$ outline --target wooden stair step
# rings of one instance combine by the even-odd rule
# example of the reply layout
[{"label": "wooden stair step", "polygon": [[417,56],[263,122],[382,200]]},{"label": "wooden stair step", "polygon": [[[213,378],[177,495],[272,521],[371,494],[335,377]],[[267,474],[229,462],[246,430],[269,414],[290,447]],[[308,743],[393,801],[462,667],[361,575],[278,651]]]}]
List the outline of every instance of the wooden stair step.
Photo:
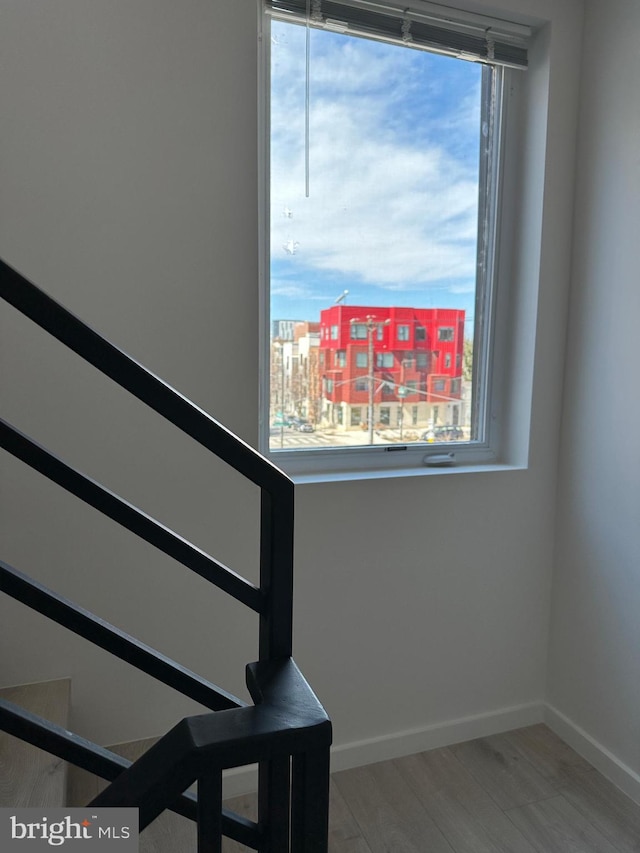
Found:
[{"label": "wooden stair step", "polygon": [[[67,767],[66,762],[12,736],[0,731],[0,807],[61,807],[66,805]],[[57,680],[0,689],[0,696],[38,715],[67,728],[70,708],[70,680],[66,678]]]}]

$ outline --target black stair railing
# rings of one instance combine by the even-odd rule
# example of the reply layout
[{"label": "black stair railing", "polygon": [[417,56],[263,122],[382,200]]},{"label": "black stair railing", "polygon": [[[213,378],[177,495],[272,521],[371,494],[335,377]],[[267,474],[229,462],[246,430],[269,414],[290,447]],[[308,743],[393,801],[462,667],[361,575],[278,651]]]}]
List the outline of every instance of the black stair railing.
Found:
[{"label": "black stair railing", "polygon": [[[247,665],[247,685],[255,705],[250,706],[0,560],[0,590],[215,712],[183,720],[134,764],[7,701],[0,699],[0,728],[112,782],[93,804],[138,806],[141,829],[167,808],[198,821],[198,853],[220,851],[222,834],[263,853],[327,853],[330,720],[292,660],[293,538],[294,489],[291,480],[269,461],[202,410],[95,331],[5,263],[0,261],[0,297],[260,488],[260,582],[258,587],[128,502],[66,463],[6,422],[0,420],[0,445],[20,460],[255,611],[259,617],[259,662]],[[221,807],[222,770],[257,762],[259,766],[258,819],[256,824]],[[197,781],[198,795],[182,792]]]}]

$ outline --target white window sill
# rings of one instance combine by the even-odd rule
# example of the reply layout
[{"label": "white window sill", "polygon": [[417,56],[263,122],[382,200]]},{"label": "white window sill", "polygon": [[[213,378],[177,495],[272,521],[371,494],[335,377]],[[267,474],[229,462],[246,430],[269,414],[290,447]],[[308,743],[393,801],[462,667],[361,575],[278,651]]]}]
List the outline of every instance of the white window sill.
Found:
[{"label": "white window sill", "polygon": [[426,466],[380,470],[370,469],[347,471],[336,471],[290,474],[292,481],[297,485],[305,485],[319,483],[354,481],[419,477],[425,476],[482,473],[489,473],[525,470],[527,465],[497,463],[475,464],[468,463],[442,467],[430,467]]}]

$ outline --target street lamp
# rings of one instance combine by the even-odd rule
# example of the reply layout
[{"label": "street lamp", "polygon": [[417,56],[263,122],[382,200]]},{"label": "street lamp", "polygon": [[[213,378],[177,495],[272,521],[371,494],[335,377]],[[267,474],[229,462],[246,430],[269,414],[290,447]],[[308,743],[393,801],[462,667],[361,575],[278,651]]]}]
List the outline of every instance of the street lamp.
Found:
[{"label": "street lamp", "polygon": [[373,338],[374,332],[390,323],[389,319],[382,321],[376,320],[375,315],[367,315],[364,319],[360,318],[352,318],[350,321],[351,326],[358,325],[363,325],[366,327],[368,342],[368,420],[369,444],[373,446],[374,440],[374,426],[373,422],[374,408],[374,365],[373,361],[374,349]]}]

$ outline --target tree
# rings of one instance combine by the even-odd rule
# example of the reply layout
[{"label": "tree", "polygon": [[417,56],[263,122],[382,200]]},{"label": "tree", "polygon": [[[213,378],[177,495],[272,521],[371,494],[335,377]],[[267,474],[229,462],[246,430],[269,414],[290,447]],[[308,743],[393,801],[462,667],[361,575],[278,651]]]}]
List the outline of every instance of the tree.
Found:
[{"label": "tree", "polygon": [[466,381],[472,381],[473,363],[473,340],[465,337],[463,345],[463,376]]}]

